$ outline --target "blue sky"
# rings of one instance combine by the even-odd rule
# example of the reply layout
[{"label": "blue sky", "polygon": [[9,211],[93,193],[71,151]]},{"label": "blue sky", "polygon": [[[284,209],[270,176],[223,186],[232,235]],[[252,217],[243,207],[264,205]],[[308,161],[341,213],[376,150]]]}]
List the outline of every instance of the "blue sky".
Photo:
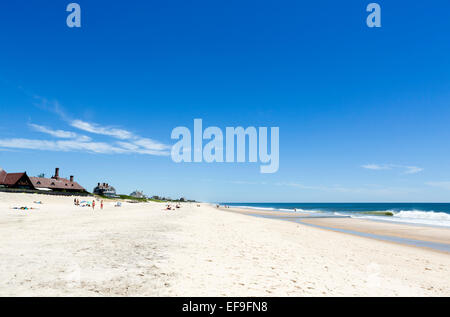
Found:
[{"label": "blue sky", "polygon": [[[49,176],[57,165],[64,176],[72,175],[90,191],[97,182],[110,182],[123,194],[139,188],[152,195],[183,196],[206,201],[279,202],[403,201],[448,202],[450,195],[450,58],[448,1],[378,1],[382,9],[382,28],[367,28],[365,8],[370,1],[182,1],[78,1],[82,10],[82,28],[66,27],[66,6],[70,1],[30,0],[26,2],[1,2],[0,7],[0,166],[9,172],[27,171],[31,175],[45,173]],[[193,128],[194,118],[202,118],[204,126],[233,127],[280,127],[280,168],[276,174],[259,174],[259,163],[186,163],[176,164],[165,153],[175,141],[170,138],[171,130],[179,125]]]}]

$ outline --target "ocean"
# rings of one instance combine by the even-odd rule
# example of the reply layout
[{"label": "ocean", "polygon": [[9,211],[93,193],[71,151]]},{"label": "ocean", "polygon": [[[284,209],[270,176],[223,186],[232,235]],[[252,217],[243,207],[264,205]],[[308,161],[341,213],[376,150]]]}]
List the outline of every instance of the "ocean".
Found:
[{"label": "ocean", "polygon": [[260,210],[265,210],[289,212],[296,212],[316,214],[324,214],[343,215],[358,218],[387,221],[437,226],[450,227],[450,203],[219,203],[223,205]]}]

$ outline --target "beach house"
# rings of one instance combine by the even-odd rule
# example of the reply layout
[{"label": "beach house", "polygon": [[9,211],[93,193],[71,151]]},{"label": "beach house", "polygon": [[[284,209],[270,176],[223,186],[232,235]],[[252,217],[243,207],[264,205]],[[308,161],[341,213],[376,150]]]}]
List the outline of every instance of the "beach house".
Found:
[{"label": "beach house", "polygon": [[70,176],[70,179],[63,178],[59,176],[59,168],[55,168],[55,175],[50,178],[40,177],[29,177],[26,172],[20,173],[8,173],[2,169],[0,169],[0,187],[14,189],[23,189],[30,190],[49,191],[61,192],[82,193],[86,193],[86,190],[80,185],[74,181],[74,176]]},{"label": "beach house", "polygon": [[111,186],[107,183],[98,183],[97,187],[94,188],[93,193],[98,195],[112,197],[118,197],[116,193],[116,189],[112,186]]}]

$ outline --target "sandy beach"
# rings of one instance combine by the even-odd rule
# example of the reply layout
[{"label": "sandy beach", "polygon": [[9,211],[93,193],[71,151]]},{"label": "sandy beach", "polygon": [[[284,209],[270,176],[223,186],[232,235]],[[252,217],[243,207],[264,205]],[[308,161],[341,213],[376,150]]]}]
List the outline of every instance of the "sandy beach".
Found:
[{"label": "sandy beach", "polygon": [[[0,193],[0,237],[2,244],[0,251],[0,296],[450,296],[450,254],[422,248],[393,243],[320,229],[281,219],[260,218],[216,208],[207,204],[200,205],[185,203],[177,211],[165,211],[162,203],[123,203],[122,207],[114,207],[114,201],[106,201],[104,210],[73,206],[73,197]],[[448,231],[438,232],[432,228],[413,231],[368,221],[364,224],[352,223],[352,227],[410,235],[433,241],[448,242]],[[328,221],[327,225],[349,226],[347,221],[313,220]],[[31,210],[16,210],[10,208],[24,206],[38,208]]]}]

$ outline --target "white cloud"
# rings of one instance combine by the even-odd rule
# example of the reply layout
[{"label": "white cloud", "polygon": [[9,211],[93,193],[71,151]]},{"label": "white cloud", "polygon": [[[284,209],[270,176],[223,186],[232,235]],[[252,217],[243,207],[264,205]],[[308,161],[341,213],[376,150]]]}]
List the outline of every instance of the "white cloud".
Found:
[{"label": "white cloud", "polygon": [[116,142],[119,146],[130,151],[141,154],[158,155],[169,155],[166,151],[171,147],[169,146],[148,138],[141,137],[129,131],[122,129],[101,126],[97,124],[84,121],[80,120],[75,120],[71,122],[72,126],[77,128],[91,133],[109,136],[113,137],[117,139],[124,140]]},{"label": "white cloud", "polygon": [[153,150],[149,147],[141,147],[134,142],[135,143],[129,142],[124,142],[118,141],[120,142],[116,142],[120,147],[132,152],[140,154],[156,155],[165,156],[165,155],[169,155],[169,152],[163,150],[171,147],[163,145],[157,145]]},{"label": "white cloud", "polygon": [[140,147],[132,143],[126,142],[116,142],[120,147],[130,150],[138,150],[139,148]]},{"label": "white cloud", "polygon": [[365,164],[367,165],[360,166],[363,168],[373,170],[387,170],[392,168],[388,165],[369,164]]},{"label": "white cloud", "polygon": [[404,169],[403,173],[406,174],[415,174],[420,172],[424,169],[416,166],[408,166],[393,164],[367,164],[360,167],[371,170],[385,170],[400,169]]},{"label": "white cloud", "polygon": [[147,150],[164,150],[170,148],[170,146],[162,144],[151,139],[145,138],[139,138],[133,142],[135,144],[142,147]]},{"label": "white cloud", "polygon": [[418,167],[414,166],[406,166],[403,168],[406,168],[405,174],[415,174],[420,172],[423,171],[423,168]]},{"label": "white cloud", "polygon": [[79,135],[76,139],[80,141],[81,142],[88,142],[92,140],[93,139],[89,137],[84,135]]},{"label": "white cloud", "polygon": [[93,123],[86,122],[81,120],[75,120],[69,124],[74,127],[79,129],[85,131],[95,134],[110,136],[123,140],[130,139],[134,138],[134,134],[126,130],[109,127],[103,127],[97,124]]},{"label": "white cloud", "polygon": [[139,154],[165,156],[170,155],[170,146],[156,141],[149,138],[144,138],[124,129],[116,128],[109,126],[102,126],[98,124],[71,118],[66,114],[61,105],[57,100],[49,100],[43,96],[28,94],[35,99],[34,105],[39,108],[56,114],[65,122],[71,126],[80,130],[94,134],[108,136],[119,140],[111,141],[95,142],[91,137],[70,131],[61,130],[57,130],[44,126],[36,124],[29,124],[30,127],[39,132],[47,134],[55,138],[69,140],[37,140],[20,138],[10,139],[0,139],[0,151],[9,151],[12,149],[27,149],[40,150],[63,151],[85,151],[97,153],[134,153]]},{"label": "white cloud", "polygon": [[91,139],[90,137],[83,135],[78,135],[77,133],[69,131],[61,130],[54,130],[45,126],[30,123],[29,126],[33,128],[34,130],[39,132],[48,134],[57,138],[73,139],[77,139],[81,141],[90,141]]},{"label": "white cloud", "polygon": [[410,188],[390,187],[379,186],[373,185],[369,185],[354,187],[345,187],[340,185],[328,186],[314,186],[306,185],[299,183],[289,182],[287,183],[275,183],[276,186],[285,186],[298,188],[302,190],[308,190],[328,192],[346,193],[355,194],[361,194],[377,196],[408,194],[417,192],[417,189]]},{"label": "white cloud", "polygon": [[40,140],[30,139],[16,138],[14,139],[0,139],[0,147],[20,149],[43,150],[49,151],[78,152],[86,152],[102,154],[130,154],[134,153],[139,154],[158,155],[165,156],[170,154],[164,151],[150,151],[139,149],[134,149],[119,147],[103,142],[88,142],[77,140]]},{"label": "white cloud", "polygon": [[152,150],[142,149],[137,149],[139,150],[131,151],[138,154],[154,155],[159,156],[167,156],[171,154],[167,151]]},{"label": "white cloud", "polygon": [[67,140],[43,140],[19,138],[5,139],[0,139],[0,144],[1,150],[14,149],[25,149],[55,151],[84,151],[94,153],[115,154],[128,154],[133,153],[137,154],[150,155],[165,156],[169,155],[170,146],[161,143],[151,139],[138,136],[127,130],[101,126],[97,124],[87,122],[80,120],[72,120],[70,125],[79,129],[95,134],[109,136],[122,141],[106,142],[99,142],[93,141],[91,137],[70,131],[53,129],[46,126],[30,123],[29,126],[36,131],[47,134],[58,139],[69,139]]},{"label": "white cloud", "polygon": [[446,190],[450,190],[450,181],[440,181],[438,182],[428,182],[425,184],[431,186],[435,187],[438,187]]},{"label": "white cloud", "polygon": [[27,139],[19,138],[13,139],[6,139],[0,140],[0,146],[9,148],[30,149],[37,150],[60,151],[87,151],[97,153],[123,153],[127,150],[111,146],[109,144],[101,142],[84,142],[76,140],[59,141]]},{"label": "white cloud", "polygon": [[47,128],[47,127],[35,124],[29,124],[30,127],[39,132],[45,133],[56,137],[59,138],[76,138],[77,136],[77,134],[73,132],[61,130],[54,130]]}]

